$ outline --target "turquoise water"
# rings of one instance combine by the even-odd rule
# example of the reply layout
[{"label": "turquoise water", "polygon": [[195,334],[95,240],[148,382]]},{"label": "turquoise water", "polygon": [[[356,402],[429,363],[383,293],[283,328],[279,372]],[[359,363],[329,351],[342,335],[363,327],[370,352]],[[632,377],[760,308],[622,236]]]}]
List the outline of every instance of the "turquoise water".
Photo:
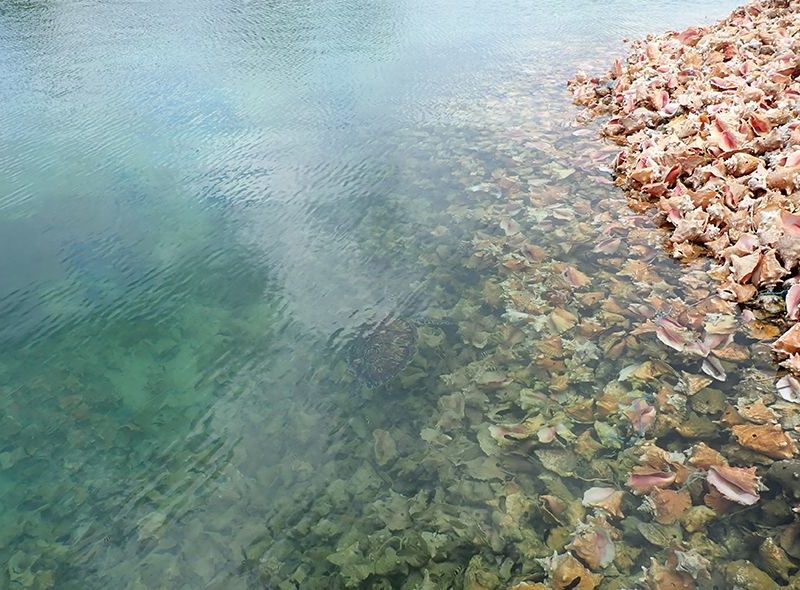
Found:
[{"label": "turquoise water", "polygon": [[[462,481],[420,437],[442,406],[459,371],[492,350],[503,319],[482,300],[498,270],[470,262],[489,202],[506,192],[502,174],[551,182],[554,165],[578,168],[576,142],[565,81],[578,67],[598,68],[622,49],[618,39],[722,17],[735,2],[543,2],[377,2],[143,1],[9,1],[0,6],[0,500],[0,588],[423,588],[467,587],[463,571],[484,546],[502,557],[504,548],[489,534],[470,532],[436,556],[436,540],[457,527],[454,507],[486,502],[488,477]],[[380,389],[365,388],[346,364],[347,353],[364,323],[397,316],[419,323],[419,353],[410,366]],[[413,499],[434,504],[450,528],[437,529],[406,506]],[[569,243],[533,216],[529,219],[532,241]],[[385,431],[407,464],[373,451]],[[563,184],[581,191],[596,184],[582,171]],[[589,272],[595,262],[590,250],[569,259]],[[461,486],[454,500],[437,492],[439,482]],[[598,198],[617,198],[612,188],[600,184]],[[577,245],[599,237],[572,235]],[[675,273],[665,255],[655,263]]]}]

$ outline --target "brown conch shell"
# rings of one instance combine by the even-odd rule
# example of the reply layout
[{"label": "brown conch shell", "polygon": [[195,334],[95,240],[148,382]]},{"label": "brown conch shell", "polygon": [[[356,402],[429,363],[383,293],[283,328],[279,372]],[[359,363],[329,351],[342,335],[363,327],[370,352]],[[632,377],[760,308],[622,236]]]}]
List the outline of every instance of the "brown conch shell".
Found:
[{"label": "brown conch shell", "polygon": [[584,566],[570,553],[564,553],[566,554],[556,555],[549,559],[550,569],[550,583],[553,590],[593,590],[599,585],[603,578],[601,574],[595,574],[590,571]]},{"label": "brown conch shell", "polygon": [[778,425],[741,424],[732,426],[731,429],[739,444],[744,447],[775,459],[788,459],[793,457],[798,451],[796,444],[790,436]]},{"label": "brown conch shell", "polygon": [[727,462],[724,456],[704,443],[702,442],[697,444],[693,447],[691,456],[688,460],[689,464],[702,470],[706,470],[713,466],[727,465]]},{"label": "brown conch shell", "polygon": [[715,488],[711,487],[710,491],[703,498],[704,504],[718,514],[725,514],[739,507],[737,503],[727,499]]},{"label": "brown conch shell", "polygon": [[647,569],[645,582],[649,590],[695,590],[695,585],[693,580],[689,574],[685,572],[678,572],[675,568],[657,563],[655,559],[651,559],[651,566]]},{"label": "brown conch shell", "polygon": [[677,521],[692,504],[691,496],[687,490],[679,490],[681,491],[655,489],[649,497],[655,519],[658,523],[668,525]]}]

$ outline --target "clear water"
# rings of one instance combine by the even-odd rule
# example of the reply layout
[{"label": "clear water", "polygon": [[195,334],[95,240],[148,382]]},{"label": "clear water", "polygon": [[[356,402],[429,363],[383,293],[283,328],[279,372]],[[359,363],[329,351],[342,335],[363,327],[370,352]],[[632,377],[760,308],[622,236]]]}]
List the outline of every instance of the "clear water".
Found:
[{"label": "clear water", "polygon": [[[599,68],[621,49],[620,39],[724,16],[737,2],[553,1],[203,1],[6,0],[0,7],[0,563],[0,588],[368,588],[467,587],[462,571],[473,556],[486,551],[509,558],[516,573],[527,559],[504,547],[490,530],[455,533],[458,505],[473,519],[497,491],[486,482],[524,476],[512,461],[500,476],[472,477],[423,437],[441,420],[460,370],[494,352],[505,319],[484,300],[487,288],[508,277],[503,268],[475,262],[476,237],[487,230],[488,209],[510,190],[503,177],[515,176],[551,192],[553,206],[570,207],[571,191],[590,191],[624,209],[624,199],[589,170],[609,156],[597,142],[596,162],[576,161],[592,140],[575,134],[565,81],[578,67]],[[366,388],[348,371],[347,354],[363,323],[398,316],[420,322],[419,352],[408,368],[381,388]],[[528,239],[588,273],[598,270],[591,229],[592,211],[582,211],[569,224],[529,218]],[[407,515],[409,497],[438,507],[441,522]],[[656,249],[647,259],[677,286],[680,269]],[[451,540],[432,562],[410,556],[422,538],[433,555],[436,534]],[[373,447],[383,431],[390,432],[400,458],[382,459]],[[636,294],[635,278],[609,275],[599,278]],[[448,428],[452,438],[476,436],[468,421]],[[554,183],[552,165],[579,169],[573,176]]]}]

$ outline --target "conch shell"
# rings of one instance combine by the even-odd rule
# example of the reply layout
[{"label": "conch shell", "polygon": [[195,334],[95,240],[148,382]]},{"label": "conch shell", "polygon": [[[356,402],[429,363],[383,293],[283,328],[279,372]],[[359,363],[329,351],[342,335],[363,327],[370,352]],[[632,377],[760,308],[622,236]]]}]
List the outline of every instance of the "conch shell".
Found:
[{"label": "conch shell", "polygon": [[720,493],[725,499],[744,505],[754,505],[759,499],[758,490],[761,482],[756,474],[756,468],[739,468],[727,466],[712,466],[709,470],[707,477],[708,483]]},{"label": "conch shell", "polygon": [[634,466],[626,484],[637,495],[645,494],[657,489],[667,488],[675,482],[676,477],[676,473],[671,471],[661,471],[647,467],[639,466]]},{"label": "conch shell", "polygon": [[616,518],[623,518],[624,516],[621,510],[621,505],[625,492],[614,488],[592,487],[585,491],[581,504],[585,507],[599,508],[605,511],[610,515]]},{"label": "conch shell", "polygon": [[787,355],[794,354],[800,352],[800,322],[794,325],[777,340],[772,346],[773,351]]},{"label": "conch shell", "polygon": [[713,466],[727,465],[727,462],[723,455],[702,442],[693,447],[691,456],[688,460],[689,464],[700,469],[706,470]]},{"label": "conch shell", "polygon": [[600,524],[589,524],[579,523],[577,529],[571,542],[565,548],[574,551],[579,558],[592,570],[598,570],[606,567],[612,563],[616,554],[612,538],[608,530]]},{"label": "conch shell", "polygon": [[740,445],[772,458],[779,459],[788,459],[797,454],[798,450],[796,445],[792,438],[778,425],[739,424],[731,427],[732,432]]},{"label": "conch shell", "polygon": [[679,491],[655,489],[649,497],[655,520],[661,524],[668,525],[677,521],[692,504],[691,497],[687,489]]},{"label": "conch shell", "polygon": [[542,561],[550,572],[550,587],[554,590],[593,590],[599,585],[603,578],[601,574],[595,574],[590,571],[583,565],[570,553],[563,554],[555,554],[551,557]]}]

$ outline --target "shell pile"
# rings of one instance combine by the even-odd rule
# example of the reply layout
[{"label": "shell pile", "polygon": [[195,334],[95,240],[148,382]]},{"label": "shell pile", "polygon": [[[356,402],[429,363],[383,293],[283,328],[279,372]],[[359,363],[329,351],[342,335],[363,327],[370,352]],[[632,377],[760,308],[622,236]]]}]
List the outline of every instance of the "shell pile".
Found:
[{"label": "shell pile", "polygon": [[[754,301],[761,290],[785,294],[785,318],[792,323],[800,317],[800,277],[800,80],[800,1],[762,0],[742,6],[717,25],[652,36],[633,44],[627,60],[616,60],[607,75],[592,78],[581,72],[569,83],[577,103],[586,106],[585,116],[608,115],[602,133],[623,147],[614,162],[618,182],[637,203],[655,203],[664,222],[672,227],[670,247],[674,256],[685,260],[706,253],[718,262],[709,274],[720,281],[719,292],[724,298],[741,303]],[[800,373],[800,328],[796,324],[773,346],[785,368]]]}]

